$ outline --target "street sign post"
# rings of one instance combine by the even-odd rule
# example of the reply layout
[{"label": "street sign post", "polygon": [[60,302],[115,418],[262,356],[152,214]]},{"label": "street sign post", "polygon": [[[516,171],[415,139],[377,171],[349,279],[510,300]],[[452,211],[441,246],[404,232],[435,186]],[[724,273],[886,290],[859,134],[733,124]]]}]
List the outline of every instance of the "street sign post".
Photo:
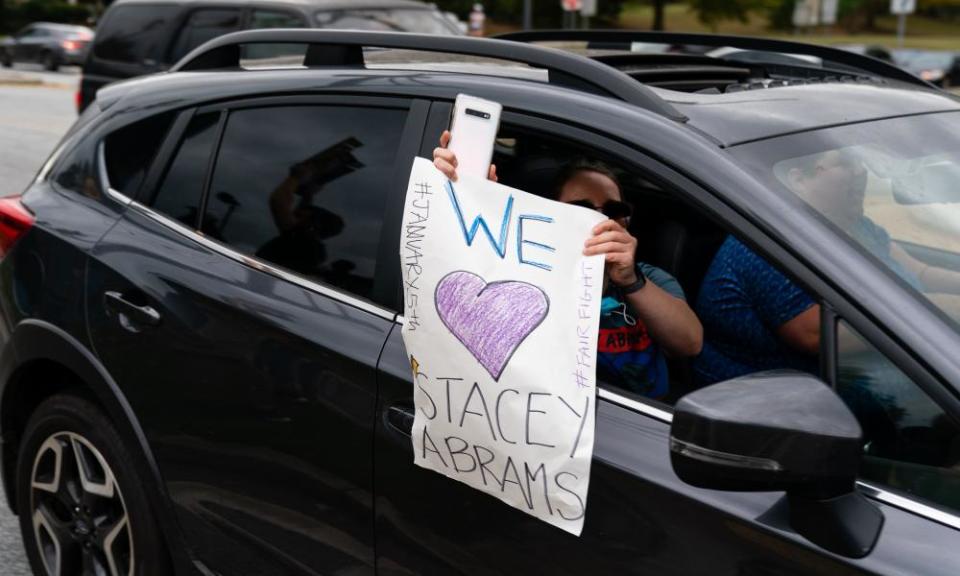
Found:
[{"label": "street sign post", "polygon": [[563,27],[566,29],[571,29],[576,28],[577,13],[582,7],[582,0],[561,0],[561,5],[564,12],[563,17]]},{"label": "street sign post", "polygon": [[891,0],[890,7],[890,13],[898,16],[898,47],[903,48],[906,24],[906,16],[915,12],[916,6],[916,0]]}]

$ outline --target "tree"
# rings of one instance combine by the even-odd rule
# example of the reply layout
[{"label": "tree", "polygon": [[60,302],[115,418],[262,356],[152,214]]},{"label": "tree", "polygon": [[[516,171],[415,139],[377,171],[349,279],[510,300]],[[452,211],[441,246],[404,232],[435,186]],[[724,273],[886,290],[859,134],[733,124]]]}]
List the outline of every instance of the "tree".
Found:
[{"label": "tree", "polygon": [[723,20],[738,20],[742,22],[748,22],[749,11],[762,7],[762,0],[690,0],[690,8],[697,14],[698,20],[712,29],[716,29],[718,23]]},{"label": "tree", "polygon": [[653,15],[652,30],[659,31],[664,30],[665,22],[665,12],[666,0],[652,0],[653,4]]}]

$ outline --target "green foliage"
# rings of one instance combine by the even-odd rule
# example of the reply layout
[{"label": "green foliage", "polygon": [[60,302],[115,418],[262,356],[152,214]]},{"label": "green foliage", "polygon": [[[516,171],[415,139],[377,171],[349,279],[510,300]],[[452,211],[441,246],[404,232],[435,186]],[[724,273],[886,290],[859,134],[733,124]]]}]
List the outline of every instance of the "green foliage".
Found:
[{"label": "green foliage", "polygon": [[59,0],[28,0],[22,3],[16,4],[8,0],[0,4],[0,32],[9,33],[15,32],[24,26],[37,21],[77,24],[85,24],[92,14],[85,5],[72,5]]},{"label": "green foliage", "polygon": [[793,13],[795,4],[795,0],[784,0],[780,2],[774,2],[768,6],[766,11],[770,28],[776,30],[793,30]]},{"label": "green foliage", "polygon": [[744,23],[748,21],[750,11],[761,8],[763,3],[759,0],[689,0],[690,7],[697,15],[699,21],[705,25],[714,28],[723,20],[737,20]]}]

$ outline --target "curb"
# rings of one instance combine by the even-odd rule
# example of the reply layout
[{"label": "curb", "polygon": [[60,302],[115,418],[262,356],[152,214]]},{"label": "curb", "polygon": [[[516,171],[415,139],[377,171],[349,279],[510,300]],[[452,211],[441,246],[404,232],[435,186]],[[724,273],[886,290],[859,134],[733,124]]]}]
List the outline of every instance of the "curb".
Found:
[{"label": "curb", "polygon": [[14,72],[0,72],[0,85],[14,85],[35,86],[44,84],[43,80],[39,78],[34,78]]}]

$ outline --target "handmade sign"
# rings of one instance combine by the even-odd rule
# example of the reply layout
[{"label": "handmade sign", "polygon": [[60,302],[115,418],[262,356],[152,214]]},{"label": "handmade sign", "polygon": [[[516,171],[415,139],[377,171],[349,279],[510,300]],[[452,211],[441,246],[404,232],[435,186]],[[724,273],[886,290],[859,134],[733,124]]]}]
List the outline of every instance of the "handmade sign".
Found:
[{"label": "handmade sign", "polygon": [[582,256],[584,243],[603,216],[594,211],[549,200],[485,180],[464,177],[452,183],[427,160],[418,158],[414,163],[406,197],[400,245],[405,304],[403,335],[413,374],[416,412],[412,435],[416,464],[439,472],[495,496],[513,506],[577,535],[582,531],[594,439],[596,348],[604,265],[603,256]]}]

